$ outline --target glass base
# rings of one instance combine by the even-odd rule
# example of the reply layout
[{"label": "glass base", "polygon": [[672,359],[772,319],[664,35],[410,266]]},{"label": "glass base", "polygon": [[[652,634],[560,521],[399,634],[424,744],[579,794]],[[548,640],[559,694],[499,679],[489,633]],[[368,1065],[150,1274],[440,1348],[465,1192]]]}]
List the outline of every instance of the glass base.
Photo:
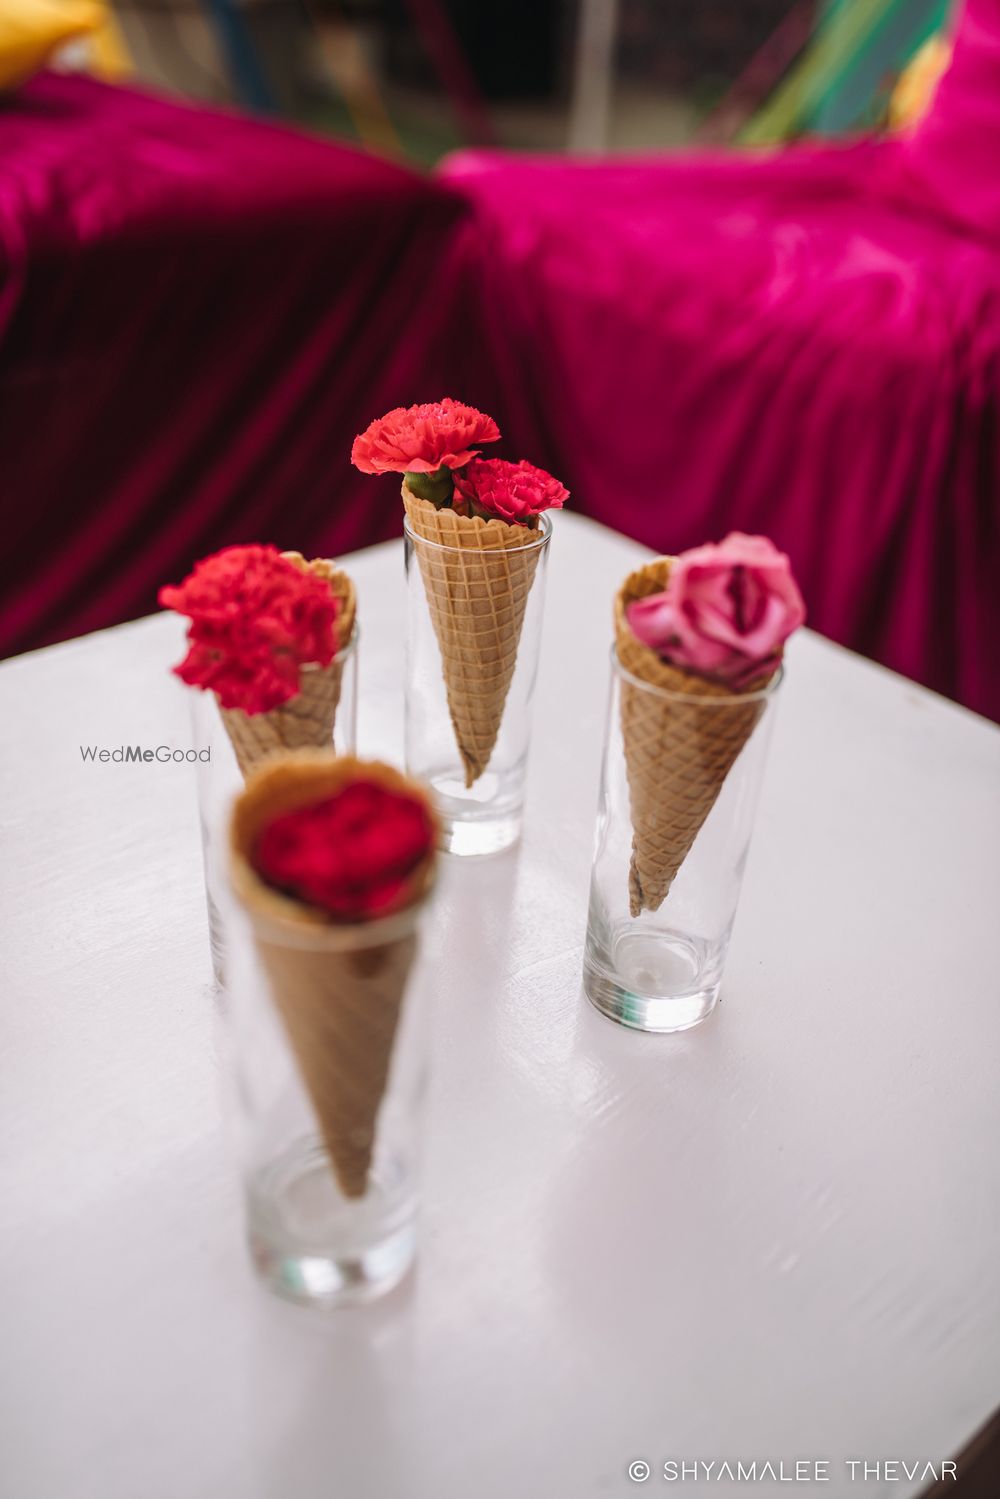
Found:
[{"label": "glass base", "polygon": [[505,788],[502,778],[487,770],[470,789],[449,772],[428,777],[435,791],[442,824],[442,850],[463,857],[492,856],[507,849],[519,839],[522,825],[522,804],[520,790],[513,792]]},{"label": "glass base", "polygon": [[635,1030],[663,1033],[685,1030],[703,1022],[718,1003],[723,955],[679,933],[629,930],[617,939],[609,955],[589,935],[584,961],[584,991],[595,1008],[608,1018]]},{"label": "glass base", "polygon": [[517,842],[521,831],[521,818],[519,813],[505,818],[493,819],[460,820],[442,819],[442,850],[461,857],[489,856],[502,852]]},{"label": "glass base", "polygon": [[314,1138],[294,1143],[283,1156],[256,1175],[247,1188],[248,1236],[251,1256],[260,1279],[276,1294],[302,1305],[326,1309],[373,1300],[398,1284],[411,1266],[415,1251],[415,1202],[402,1170],[389,1180],[373,1174],[363,1199],[346,1199],[337,1188],[324,1151]]}]

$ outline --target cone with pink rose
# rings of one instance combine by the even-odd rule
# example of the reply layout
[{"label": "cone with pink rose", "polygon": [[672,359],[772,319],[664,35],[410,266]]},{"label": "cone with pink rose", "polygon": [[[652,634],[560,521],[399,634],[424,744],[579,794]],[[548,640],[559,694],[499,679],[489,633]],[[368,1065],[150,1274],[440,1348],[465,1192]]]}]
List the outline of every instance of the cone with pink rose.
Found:
[{"label": "cone with pink rose", "polygon": [[185,682],[213,692],[243,777],[267,756],[284,749],[331,746],[341,696],[344,667],[343,651],[352,639],[356,620],[356,593],[349,576],[328,559],[306,560],[300,553],[259,546],[230,547],[201,561],[181,586],[161,589],[160,601],[190,618],[188,655],[176,670]]},{"label": "cone with pink rose", "polygon": [[779,671],[783,641],[804,620],[804,607],[785,558],[766,539],[733,534],[717,546],[700,547],[677,558],[658,558],[627,577],[615,600],[616,651],[621,668],[621,723],[633,832],[629,880],[630,915],[659,910],[717,799],[729,773],[762,716],[765,692]]},{"label": "cone with pink rose", "polygon": [[356,1200],[366,1192],[377,1144],[379,1112],[388,1082],[395,1041],[418,945],[417,927],[435,876],[437,821],[424,788],[388,766],[310,749],[273,756],[251,773],[234,809],[231,830],[233,888],[251,921],[256,948],[338,1186],[345,1197]]},{"label": "cone with pink rose", "polygon": [[562,506],[569,492],[550,475],[530,463],[478,458],[475,443],[496,441],[500,435],[493,420],[472,408],[447,399],[442,402],[393,411],[374,423],[356,439],[351,460],[366,473],[402,472],[402,498],[440,654],[448,707],[468,788],[485,772],[494,751],[515,669],[526,608],[538,565],[541,512]]}]

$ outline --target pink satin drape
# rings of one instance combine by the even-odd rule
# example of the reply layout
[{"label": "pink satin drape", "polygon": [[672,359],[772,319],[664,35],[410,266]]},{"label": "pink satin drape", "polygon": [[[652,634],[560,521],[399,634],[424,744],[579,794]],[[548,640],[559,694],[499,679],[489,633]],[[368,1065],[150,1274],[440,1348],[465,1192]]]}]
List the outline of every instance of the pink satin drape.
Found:
[{"label": "pink satin drape", "polygon": [[10,653],[121,621],[154,608],[159,585],[182,577],[195,557],[234,541],[257,540],[333,555],[399,533],[399,492],[372,485],[348,463],[352,438],[377,412],[464,381],[460,335],[470,324],[463,204],[452,190],[395,165],[317,139],[76,77],[45,75],[0,104],[0,650]]},{"label": "pink satin drape", "polygon": [[996,718],[1000,718],[1000,450],[1000,0],[969,0],[951,70],[928,124],[911,140],[816,146],[750,156],[682,156],[584,162],[465,152],[446,163],[442,176],[475,206],[484,296],[495,358],[505,374],[502,425],[513,446],[557,471],[585,512],[662,550],[677,550],[737,529],[768,534],[790,552],[816,629]]},{"label": "pink satin drape", "polygon": [[497,415],[506,453],[547,465],[573,489],[573,506],[664,551],[742,530],[766,532],[790,552],[816,628],[1000,720],[1000,186],[1000,0],[969,0],[952,68],[929,120],[913,139],[745,155],[687,154],[585,162],[470,152],[451,159],[434,180],[323,141],[76,78],[41,77],[0,105],[0,493],[6,545],[0,552],[0,649],[9,653],[128,618],[154,606],[157,586],[218,545],[254,539],[334,554],[399,532],[397,485],[357,475],[347,460],[354,433],[388,407],[451,393]]}]

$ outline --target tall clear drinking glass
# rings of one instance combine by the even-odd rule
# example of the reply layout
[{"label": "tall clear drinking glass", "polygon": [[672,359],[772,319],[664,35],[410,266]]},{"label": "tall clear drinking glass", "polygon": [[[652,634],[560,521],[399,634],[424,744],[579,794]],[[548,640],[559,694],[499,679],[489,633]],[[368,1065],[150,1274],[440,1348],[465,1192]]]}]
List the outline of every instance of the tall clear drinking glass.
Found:
[{"label": "tall clear drinking glass", "polygon": [[443,849],[459,855],[493,854],[513,844],[520,834],[533,695],[538,663],[551,520],[542,514],[537,531],[526,528],[523,546],[495,549],[448,546],[422,538],[405,522],[405,557],[408,603],[405,710],[407,770],[433,786],[443,827]]},{"label": "tall clear drinking glass", "polygon": [[230,1095],[243,1183],[247,1239],[255,1269],[268,1287],[285,1298],[322,1309],[372,1299],[400,1281],[414,1258],[427,1064],[427,1017],[429,962],[421,944],[428,899],[393,916],[355,925],[292,929],[252,919],[229,892],[225,895],[227,931],[227,1003],[224,1014],[230,1066]]},{"label": "tall clear drinking glass", "polygon": [[[225,829],[234,797],[243,789],[244,780],[229,733],[225,727],[215,695],[209,691],[191,690],[189,694],[194,747],[209,750],[207,759],[198,761],[197,788],[212,962],[215,981],[221,987],[224,983],[225,932],[221,912],[221,893],[227,881]],[[334,748],[338,754],[352,754],[356,747],[358,631],[356,624],[350,640],[333,660],[341,666],[340,693],[330,741],[321,747]],[[301,669],[304,675],[320,671],[319,667],[307,665]]]},{"label": "tall clear drinking glass", "polygon": [[606,1016],[634,1029],[661,1032],[683,1030],[703,1021],[716,1006],[743,877],[781,676],[780,672],[760,692],[709,697],[670,692],[652,686],[626,672],[612,649],[611,685],[584,962],[584,989],[591,1002]]}]

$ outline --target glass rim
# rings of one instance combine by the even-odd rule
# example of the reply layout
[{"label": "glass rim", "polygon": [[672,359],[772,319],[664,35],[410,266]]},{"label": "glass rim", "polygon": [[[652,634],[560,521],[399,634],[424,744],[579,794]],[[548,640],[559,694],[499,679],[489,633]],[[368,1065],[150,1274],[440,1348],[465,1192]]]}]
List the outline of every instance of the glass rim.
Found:
[{"label": "glass rim", "polygon": [[661,699],[697,704],[701,707],[716,709],[732,709],[754,702],[767,700],[776,693],[784,678],[784,663],[780,662],[774,673],[762,687],[750,692],[729,692],[717,695],[686,692],[660,687],[634,675],[622,664],[618,655],[617,644],[612,644],[610,652],[613,673],[633,686]]},{"label": "glass rim", "polygon": [[[540,535],[526,527],[525,529],[533,539],[515,546],[481,548],[481,552],[499,554],[505,552],[521,554],[527,552],[541,550],[549,542],[552,532],[552,523],[548,512],[543,512],[538,515]],[[404,513],[404,534],[412,542],[424,547],[447,553],[460,553],[467,555],[474,553],[474,549],[446,544],[428,539],[415,532],[410,522],[409,516]]]}]

